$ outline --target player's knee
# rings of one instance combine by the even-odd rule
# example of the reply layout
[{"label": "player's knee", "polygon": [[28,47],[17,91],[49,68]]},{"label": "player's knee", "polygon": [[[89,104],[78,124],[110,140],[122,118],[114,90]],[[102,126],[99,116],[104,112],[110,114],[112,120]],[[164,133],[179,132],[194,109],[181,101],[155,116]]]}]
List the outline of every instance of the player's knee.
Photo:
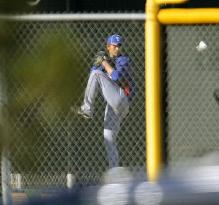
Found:
[{"label": "player's knee", "polygon": [[129,105],[126,99],[122,98],[120,99],[118,99],[114,104],[113,109],[114,107],[114,112],[118,115],[123,114],[124,112],[126,113],[129,107]]},{"label": "player's knee", "polygon": [[104,72],[100,70],[93,70],[92,72],[91,70],[91,75],[101,74],[102,76],[104,73]]}]

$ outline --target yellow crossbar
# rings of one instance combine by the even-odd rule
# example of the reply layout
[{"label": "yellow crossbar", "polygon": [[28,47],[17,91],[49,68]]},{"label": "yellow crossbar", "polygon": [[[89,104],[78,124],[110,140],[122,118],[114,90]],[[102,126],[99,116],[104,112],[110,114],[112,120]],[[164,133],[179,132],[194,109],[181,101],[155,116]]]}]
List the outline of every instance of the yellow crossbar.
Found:
[{"label": "yellow crossbar", "polygon": [[160,10],[157,17],[158,17],[159,22],[163,24],[214,24],[219,23],[219,8],[206,8],[186,9],[178,9],[174,8],[176,9],[160,9]]},{"label": "yellow crossbar", "polygon": [[187,0],[155,0],[156,3],[161,5],[162,4],[179,4],[189,1]]}]

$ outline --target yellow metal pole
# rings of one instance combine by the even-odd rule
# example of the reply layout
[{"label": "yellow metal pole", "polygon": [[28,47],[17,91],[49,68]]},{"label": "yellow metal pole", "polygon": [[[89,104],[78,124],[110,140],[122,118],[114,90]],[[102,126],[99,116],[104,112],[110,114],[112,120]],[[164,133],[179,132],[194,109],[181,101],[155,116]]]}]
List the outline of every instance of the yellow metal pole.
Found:
[{"label": "yellow metal pole", "polygon": [[145,55],[145,60],[146,70],[145,68],[146,94],[146,129],[146,158],[147,160],[146,165],[148,180],[151,181],[157,181],[159,177],[161,171],[162,165],[162,127],[161,90],[161,77],[160,54],[160,23],[157,17],[159,10],[159,4],[178,3],[182,3],[188,0],[147,0],[146,3],[145,8],[147,16],[147,19],[145,23],[145,46],[146,50]]},{"label": "yellow metal pole", "polygon": [[145,34],[145,46],[146,50],[145,59],[146,70],[145,68],[146,94],[146,146],[147,154],[146,152],[147,166],[147,175],[149,181],[154,181],[158,180],[161,168],[162,160],[162,152],[161,148],[162,146],[161,141],[162,137],[161,120],[161,81],[160,58],[160,25],[157,19],[157,14],[159,10],[159,5],[155,3],[155,0],[147,0],[146,7],[147,20],[145,26],[146,31]]}]

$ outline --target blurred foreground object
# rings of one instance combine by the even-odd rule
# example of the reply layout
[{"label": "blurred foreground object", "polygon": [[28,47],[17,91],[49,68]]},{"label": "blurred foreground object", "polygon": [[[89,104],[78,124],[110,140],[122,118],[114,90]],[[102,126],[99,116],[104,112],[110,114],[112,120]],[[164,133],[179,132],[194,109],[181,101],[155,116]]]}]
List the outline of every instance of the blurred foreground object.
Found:
[{"label": "blurred foreground object", "polygon": [[139,180],[140,173],[133,174],[126,167],[118,167],[108,170],[103,176],[103,185],[80,186],[79,184],[74,185],[70,192],[63,192],[57,195],[53,198],[33,200],[24,204],[58,205],[77,204],[77,205],[81,204],[85,205],[89,204],[102,205],[207,205],[218,204],[219,198],[219,155],[216,151],[200,158],[187,160],[186,165],[164,170],[161,180],[157,182],[149,182],[143,179]]},{"label": "blurred foreground object", "polygon": [[104,174],[103,181],[105,184],[99,190],[97,194],[98,203],[101,205],[115,205],[113,204],[121,205],[125,205],[129,203],[130,189],[133,179],[132,175],[128,168],[122,167],[115,167],[110,169]]},{"label": "blurred foreground object", "polygon": [[103,183],[107,184],[112,183],[110,184],[115,183],[131,183],[133,181],[133,177],[131,172],[127,169],[129,168],[121,167],[116,167],[112,168],[105,172],[103,176]]},{"label": "blurred foreground object", "polygon": [[[108,171],[104,175],[103,179],[107,178],[107,182],[102,185],[85,186],[75,185],[70,192],[63,192],[53,198],[32,200],[24,204],[33,205],[43,204],[50,205],[67,205],[69,204],[86,205],[90,204],[95,205],[167,205],[209,205],[218,204],[219,198],[219,166],[215,165],[214,164],[215,155],[218,160],[218,155],[214,153],[199,159],[199,165],[177,167],[170,170],[166,169],[160,181],[156,183],[143,180],[140,181],[134,177],[129,177],[133,175],[126,168],[118,167],[119,168],[114,168]],[[212,165],[203,165],[208,163]]]},{"label": "blurred foreground object", "polygon": [[102,186],[97,195],[98,201],[100,205],[113,205],[115,204],[120,205],[124,205],[128,204],[129,198],[128,185],[126,184],[109,184]]}]

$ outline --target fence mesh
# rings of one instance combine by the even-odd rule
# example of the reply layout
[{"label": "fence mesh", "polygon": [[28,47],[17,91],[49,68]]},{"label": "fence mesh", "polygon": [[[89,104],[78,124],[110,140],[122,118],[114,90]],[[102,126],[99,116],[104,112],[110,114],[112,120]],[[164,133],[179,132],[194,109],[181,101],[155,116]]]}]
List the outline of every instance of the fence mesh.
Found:
[{"label": "fence mesh", "polygon": [[108,167],[103,139],[103,122],[105,103],[101,95],[96,99],[95,114],[93,121],[85,121],[79,117],[71,110],[81,105],[93,57],[97,51],[104,49],[106,37],[110,34],[117,33],[121,34],[124,38],[123,52],[128,54],[132,61],[131,67],[134,72],[134,78],[136,85],[136,95],[132,103],[130,113],[124,121],[117,138],[120,160],[120,166],[126,166],[136,170],[145,166],[145,132],[144,65],[144,21],[83,21],[41,22],[34,21],[30,22],[8,22],[6,28],[10,41],[7,51],[7,61],[6,70],[7,90],[9,109],[10,137],[10,159],[12,163],[12,172],[21,174],[21,188],[46,187],[66,187],[66,175],[71,172],[77,182],[84,184],[100,182],[101,176]]},{"label": "fence mesh", "polygon": [[165,91],[166,95],[165,99],[166,103],[166,115],[167,149],[169,165],[173,166],[180,163],[184,163],[186,158],[194,158],[202,156],[208,153],[219,149],[219,105],[215,98],[215,93],[219,87],[219,25],[177,25],[173,26],[167,26],[165,29],[166,44],[165,49],[166,53],[165,60],[166,67],[164,72],[165,78]]}]

